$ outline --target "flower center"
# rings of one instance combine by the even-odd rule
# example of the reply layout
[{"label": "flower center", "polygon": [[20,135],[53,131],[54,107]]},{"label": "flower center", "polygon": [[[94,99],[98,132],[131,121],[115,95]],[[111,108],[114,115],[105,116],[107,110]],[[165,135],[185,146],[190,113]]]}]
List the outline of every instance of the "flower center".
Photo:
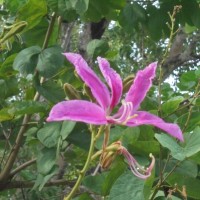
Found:
[{"label": "flower center", "polygon": [[108,116],[107,119],[112,122],[119,124],[126,125],[128,121],[138,116],[137,114],[132,114],[133,109],[133,105],[132,102],[128,102],[122,101],[122,106],[117,114],[113,116]]}]

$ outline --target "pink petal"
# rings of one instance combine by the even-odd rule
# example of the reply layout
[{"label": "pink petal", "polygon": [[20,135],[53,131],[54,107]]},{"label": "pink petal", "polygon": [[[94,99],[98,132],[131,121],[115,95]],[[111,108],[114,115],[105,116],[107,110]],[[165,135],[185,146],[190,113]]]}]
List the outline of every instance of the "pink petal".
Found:
[{"label": "pink petal", "polygon": [[73,53],[64,53],[64,54],[69,61],[74,65],[78,74],[81,78],[86,84],[90,88],[93,95],[96,99],[99,104],[106,110],[109,107],[110,103],[110,95],[108,90],[106,86],[99,78],[92,69],[88,66],[86,62],[82,57],[81,55]]},{"label": "pink petal", "polygon": [[183,141],[183,136],[182,132],[177,124],[171,123],[167,123],[165,122],[160,118],[159,117],[144,111],[140,111],[133,113],[139,115],[135,117],[127,122],[127,125],[130,126],[147,125],[152,125],[161,129],[165,131],[174,137],[180,140],[181,141]]},{"label": "pink petal", "polygon": [[122,94],[122,81],[120,76],[116,71],[111,68],[109,63],[106,59],[99,57],[97,58],[99,65],[100,69],[109,86],[111,89],[112,96],[111,97],[111,101],[110,108],[111,110],[118,104]]},{"label": "pink petal", "polygon": [[134,82],[130,89],[129,90],[126,96],[125,101],[128,102],[132,102],[133,104],[134,110],[137,110],[139,107],[141,102],[142,102],[146,95],[152,84],[152,80],[155,76],[156,66],[157,68],[157,63],[155,62],[153,63],[152,63],[143,70],[138,71],[134,80]]},{"label": "pink petal", "polygon": [[60,121],[67,120],[83,122],[91,124],[102,125],[100,124],[104,124],[108,123],[106,121],[105,112],[102,108],[95,104],[88,101],[80,100],[72,100],[68,101],[63,101],[55,105],[51,110],[48,118],[47,119],[48,123],[50,121]]}]

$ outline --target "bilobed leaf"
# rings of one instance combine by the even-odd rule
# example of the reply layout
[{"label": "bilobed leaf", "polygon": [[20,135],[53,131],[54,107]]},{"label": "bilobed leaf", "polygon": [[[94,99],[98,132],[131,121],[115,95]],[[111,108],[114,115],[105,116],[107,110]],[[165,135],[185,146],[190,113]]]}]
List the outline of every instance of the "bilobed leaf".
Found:
[{"label": "bilobed leaf", "polygon": [[155,136],[156,138],[163,147],[165,147],[171,151],[172,156],[178,160],[182,161],[186,158],[193,156],[195,154],[200,151],[200,144],[199,146],[200,140],[200,127],[198,127],[191,133],[189,133],[185,134],[185,137],[184,146],[180,146],[175,140],[175,139],[166,134],[156,134]]},{"label": "bilobed leaf", "polygon": [[33,74],[37,65],[38,60],[38,56],[41,51],[41,48],[37,46],[34,46],[24,49],[20,52],[19,52],[14,61],[13,66],[14,69],[25,75],[29,74]]},{"label": "bilobed leaf", "polygon": [[109,200],[124,200],[137,199],[144,200],[143,189],[144,191],[144,185],[145,181],[141,179],[138,178],[131,173],[133,172],[128,171],[121,175],[116,181],[111,189],[110,194]]},{"label": "bilobed leaf", "polygon": [[163,104],[162,105],[162,109],[164,113],[168,114],[173,112],[178,108],[180,103],[184,100],[184,97],[180,96],[175,96],[177,97],[174,97],[169,100]]},{"label": "bilobed leaf", "polygon": [[56,46],[52,47],[51,47],[44,50],[40,53],[38,58],[37,69],[41,75],[47,78],[52,76],[56,74],[61,66],[62,66],[64,60],[64,56],[62,54],[62,49],[60,47]]}]

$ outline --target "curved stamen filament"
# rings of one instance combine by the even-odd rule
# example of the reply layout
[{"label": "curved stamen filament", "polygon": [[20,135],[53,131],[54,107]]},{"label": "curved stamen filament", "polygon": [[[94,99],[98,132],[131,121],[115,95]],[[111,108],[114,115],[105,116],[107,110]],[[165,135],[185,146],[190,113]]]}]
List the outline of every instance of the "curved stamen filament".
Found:
[{"label": "curved stamen filament", "polygon": [[144,179],[148,178],[151,174],[151,172],[153,168],[155,163],[155,159],[151,153],[150,156],[152,159],[151,163],[149,167],[145,169],[145,168],[139,165],[139,164],[134,158],[128,151],[125,147],[122,147],[122,149],[120,149],[119,153],[123,154],[126,159],[133,174],[138,177],[142,179]]},{"label": "curved stamen filament", "polygon": [[109,116],[108,119],[114,121],[114,122],[119,124],[126,125],[127,122],[131,119],[136,117],[138,115],[136,114],[131,115],[133,110],[133,106],[131,102],[127,102],[123,101],[122,104],[122,113],[118,113],[114,116],[110,117],[112,116]]}]

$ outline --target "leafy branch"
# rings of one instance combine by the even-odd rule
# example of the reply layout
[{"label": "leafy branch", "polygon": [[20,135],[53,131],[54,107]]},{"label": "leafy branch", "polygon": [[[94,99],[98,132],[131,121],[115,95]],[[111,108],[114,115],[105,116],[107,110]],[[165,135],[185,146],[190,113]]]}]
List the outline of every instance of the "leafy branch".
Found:
[{"label": "leafy branch", "polygon": [[[23,139],[23,136],[26,131],[28,127],[28,122],[30,121],[31,117],[31,115],[28,115],[26,114],[23,119],[21,127],[17,135],[17,137],[15,143],[12,148],[9,156],[3,169],[0,174],[0,182],[6,182],[8,177],[9,177],[11,170],[16,159]],[[50,37],[52,33],[56,17],[55,13],[53,13],[50,24],[49,25],[45,38],[42,49],[45,50],[43,49],[47,48]],[[38,100],[40,96],[38,92],[37,91],[34,97],[34,101],[38,101]],[[41,78],[41,82],[43,82],[45,78]]]}]

